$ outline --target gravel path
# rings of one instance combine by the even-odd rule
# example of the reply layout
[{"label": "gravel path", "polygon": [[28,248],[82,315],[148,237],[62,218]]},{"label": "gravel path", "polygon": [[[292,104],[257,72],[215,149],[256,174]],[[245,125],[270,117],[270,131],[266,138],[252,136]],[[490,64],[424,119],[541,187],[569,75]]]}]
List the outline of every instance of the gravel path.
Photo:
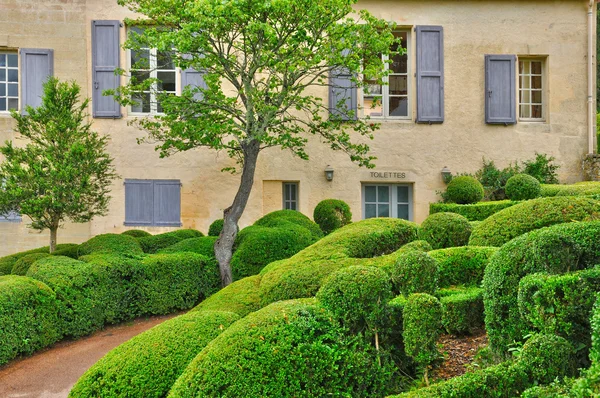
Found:
[{"label": "gravel path", "polygon": [[71,388],[83,373],[110,350],[144,331],[179,314],[172,315],[143,318],[121,325],[108,327],[90,336],[74,341],[68,341],[60,342],[48,349],[23,359],[13,361],[0,368],[0,397],[5,398],[25,397],[30,398],[66,398]]}]

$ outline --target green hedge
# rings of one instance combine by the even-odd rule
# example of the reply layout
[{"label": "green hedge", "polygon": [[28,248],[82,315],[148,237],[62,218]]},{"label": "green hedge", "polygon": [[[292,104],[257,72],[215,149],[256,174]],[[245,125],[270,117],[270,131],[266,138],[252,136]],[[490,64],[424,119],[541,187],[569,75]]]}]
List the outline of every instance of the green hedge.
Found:
[{"label": "green hedge", "polygon": [[258,220],[254,224],[255,226],[270,227],[287,227],[287,223],[293,223],[310,231],[315,241],[321,238],[323,234],[319,226],[302,213],[292,210],[280,210],[269,213]]},{"label": "green hedge", "polygon": [[347,336],[332,318],[330,313],[312,304],[314,300],[302,300],[275,303],[249,315],[229,327],[194,358],[170,391],[169,397],[206,397],[210,396],[251,397],[270,396],[274,397],[293,396],[315,397],[322,396],[384,396],[392,375],[392,365],[382,356],[382,366],[378,365],[374,350]]},{"label": "green hedge", "polygon": [[[29,254],[38,253],[49,253],[49,246],[38,248],[22,252],[17,253],[0,258],[0,276],[10,274],[15,263],[21,258]],[[61,249],[69,248],[73,246],[73,244],[57,244],[56,251],[63,250]]]},{"label": "green hedge", "polygon": [[224,219],[217,219],[210,224],[208,232],[208,236],[217,237],[219,236],[223,228]]},{"label": "green hedge", "polygon": [[432,246],[427,241],[423,240],[416,240],[403,245],[397,252],[397,253],[411,250],[415,250],[424,252],[428,252],[433,250]]},{"label": "green hedge", "polygon": [[494,214],[502,210],[520,203],[507,200],[502,201],[497,201],[481,202],[473,204],[466,204],[464,205],[452,203],[430,203],[429,208],[429,213],[432,214],[443,212],[448,212],[460,214],[470,221],[482,221]]},{"label": "green hedge", "polygon": [[500,246],[514,238],[533,230],[556,224],[588,219],[591,215],[600,211],[600,202],[589,198],[579,197],[555,197],[553,198],[543,198],[526,201],[496,213],[484,221],[473,230],[470,240],[468,245],[481,246]]},{"label": "green hedge", "polygon": [[69,393],[69,397],[146,397],[164,397],[192,359],[212,340],[240,317],[230,312],[209,312],[192,312],[167,321],[137,336],[112,350],[85,372]]},{"label": "green hedge", "polygon": [[400,254],[394,264],[384,267],[385,271],[390,275],[394,288],[396,294],[400,293],[407,296],[413,293],[427,293],[432,294],[437,290],[438,282],[438,266],[436,261],[427,253],[415,250],[409,250]]},{"label": "green hedge", "polygon": [[441,289],[435,294],[439,297],[442,308],[442,325],[446,332],[452,334],[459,335],[472,333],[475,330],[484,327],[483,289],[474,287],[459,289]]},{"label": "green hedge", "polygon": [[575,196],[596,195],[600,194],[600,183],[596,182],[583,182],[570,185],[546,184],[542,184],[540,196],[544,197],[565,196]]},{"label": "green hedge", "polygon": [[256,275],[236,281],[209,297],[190,311],[228,311],[233,312],[242,317],[261,308],[260,302],[260,298],[258,293],[261,279],[261,275]]},{"label": "green hedge", "polygon": [[403,310],[403,337],[406,354],[414,359],[414,360],[420,367],[424,368],[440,357],[440,353],[437,348],[437,341],[440,335],[441,328],[442,308],[440,302],[437,298],[427,294],[421,293],[417,293],[409,296]]},{"label": "green hedge", "polygon": [[66,244],[59,249],[57,248],[52,254],[52,255],[59,256],[64,256],[76,259],[79,257],[79,249],[80,245],[76,244]]},{"label": "green hedge", "polygon": [[492,255],[497,252],[498,248],[492,247],[464,246],[430,251],[428,254],[438,263],[438,286],[441,288],[460,285],[474,286],[478,286],[482,281],[485,269]]},{"label": "green hedge", "polygon": [[186,239],[167,247],[162,249],[157,252],[160,253],[170,253],[191,252],[201,254],[211,258],[215,258],[214,249],[214,244],[218,238],[211,236],[207,236],[203,237]]},{"label": "green hedge", "polygon": [[133,254],[142,254],[142,250],[137,239],[131,236],[119,234],[101,234],[103,235],[98,235],[81,244],[78,249],[78,256],[82,256],[97,253],[104,253],[108,254],[111,253],[118,254],[122,253]]},{"label": "green hedge", "polygon": [[14,265],[11,271],[11,274],[25,276],[31,265],[36,261],[42,258],[50,256],[50,254],[44,253],[33,253],[24,256],[17,260]]},{"label": "green hedge", "polygon": [[156,253],[160,250],[175,244],[183,240],[202,237],[202,233],[196,230],[190,229],[182,229],[165,233],[138,238],[138,241],[144,253],[152,254]]},{"label": "green hedge", "polygon": [[470,176],[459,176],[452,179],[448,185],[446,192],[446,196],[449,201],[460,204],[469,204],[476,203],[482,200],[484,196],[484,189],[481,183],[476,179]]},{"label": "green hedge", "polygon": [[536,198],[540,196],[541,186],[540,182],[536,178],[526,174],[517,174],[508,179],[505,189],[506,194],[509,199],[518,201],[521,200],[528,200]]},{"label": "green hedge", "polygon": [[352,214],[350,208],[347,203],[341,200],[331,199],[327,199],[318,203],[313,212],[313,218],[325,235],[327,235],[336,230],[350,223],[352,219]]},{"label": "green hedge", "polygon": [[461,246],[467,245],[470,237],[472,228],[468,219],[456,213],[445,212],[433,214],[426,218],[420,226],[418,234],[420,239],[429,242],[434,249],[438,249]]},{"label": "green hedge", "polygon": [[59,340],[61,336],[58,326],[56,295],[48,286],[41,282],[28,277],[8,275],[0,277],[0,366],[19,355],[30,354]]},{"label": "green hedge", "polygon": [[134,229],[130,230],[128,230],[121,233],[123,235],[127,235],[131,236],[135,238],[139,238],[143,237],[152,236],[152,234],[146,231]]}]

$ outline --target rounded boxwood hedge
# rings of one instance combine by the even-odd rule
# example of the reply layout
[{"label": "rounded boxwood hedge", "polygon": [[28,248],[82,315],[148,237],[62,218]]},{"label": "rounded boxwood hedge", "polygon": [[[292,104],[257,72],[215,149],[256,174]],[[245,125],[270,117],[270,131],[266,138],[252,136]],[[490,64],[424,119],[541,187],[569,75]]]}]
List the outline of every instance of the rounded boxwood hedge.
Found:
[{"label": "rounded boxwood hedge", "polygon": [[170,391],[169,397],[202,397],[217,396],[248,397],[271,396],[275,397],[292,396],[300,397],[335,396],[384,396],[393,371],[391,364],[382,356],[382,366],[378,365],[375,350],[353,338],[348,338],[341,327],[333,321],[330,313],[313,304],[314,300],[301,300],[275,303],[249,315],[232,325],[201,351],[185,370]]},{"label": "rounded boxwood hedge", "polygon": [[442,288],[461,285],[472,286],[478,286],[482,281],[485,269],[492,255],[498,251],[498,248],[494,247],[463,246],[444,249],[434,250],[427,253],[438,262],[438,286]]},{"label": "rounded boxwood hedge", "polygon": [[575,196],[592,195],[596,195],[600,194],[600,182],[585,181],[587,182],[581,182],[574,184],[569,185],[549,184],[541,184],[541,197],[566,196]]},{"label": "rounded boxwood hedge", "polygon": [[342,200],[332,199],[327,199],[318,203],[313,212],[313,218],[325,235],[327,235],[335,230],[340,228],[350,223],[352,219],[352,214],[349,205]]},{"label": "rounded boxwood hedge", "polygon": [[128,230],[121,233],[123,235],[127,235],[137,238],[139,238],[153,235],[146,231],[134,229],[130,230]]},{"label": "rounded boxwood hedge", "polygon": [[419,366],[425,367],[435,360],[439,358],[440,354],[437,348],[437,341],[441,331],[442,308],[439,300],[431,295],[422,293],[417,293],[409,296],[403,310],[403,337],[406,354],[414,359]]},{"label": "rounded boxwood hedge", "polygon": [[11,274],[25,276],[31,265],[36,261],[42,258],[50,256],[50,254],[44,253],[33,253],[24,256],[17,260],[14,265],[11,271]]},{"label": "rounded boxwood hedge", "polygon": [[460,176],[452,179],[452,181],[448,184],[446,194],[449,201],[459,204],[469,204],[476,203],[482,200],[484,196],[484,189],[481,183],[471,176]]},{"label": "rounded boxwood hedge", "polygon": [[156,253],[160,250],[173,245],[183,240],[202,237],[203,235],[200,231],[189,229],[182,229],[155,235],[138,238],[139,244],[144,253],[152,254]]},{"label": "rounded boxwood hedge", "polygon": [[212,295],[190,311],[229,311],[237,314],[242,317],[261,308],[260,299],[258,292],[261,279],[261,275],[256,275],[236,281]]},{"label": "rounded boxwood hedge", "polygon": [[457,335],[468,334],[484,326],[483,289],[476,287],[469,287],[467,288],[457,288],[441,289],[436,292],[436,296],[439,298],[442,308],[442,325],[446,332],[452,334]]},{"label": "rounded boxwood hedge", "polygon": [[167,321],[135,337],[112,350],[87,370],[71,390],[69,397],[164,397],[192,359],[212,340],[240,317],[232,312],[207,312],[192,312]]},{"label": "rounded boxwood hedge", "polygon": [[508,198],[516,201],[533,199],[539,197],[541,192],[541,187],[540,183],[536,178],[526,174],[516,174],[508,179],[505,187],[505,191]]},{"label": "rounded boxwood hedge", "polygon": [[323,306],[328,309],[341,324],[346,327],[353,333],[381,330],[385,318],[387,302],[393,297],[389,277],[383,270],[374,267],[360,266],[352,266],[340,270],[332,274],[321,287],[316,296]]},{"label": "rounded boxwood hedge", "polygon": [[594,214],[600,212],[600,201],[583,197],[553,197],[549,198],[542,198],[526,201],[501,211],[489,217],[474,228],[469,241],[469,245],[480,246],[501,246],[512,239],[530,231],[556,224],[585,220]]},{"label": "rounded boxwood hedge", "polygon": [[432,247],[427,241],[423,240],[416,240],[403,245],[398,251],[398,252],[402,252],[411,250],[415,250],[424,252],[428,252],[434,249]]},{"label": "rounded boxwood hedge", "polygon": [[[49,253],[49,248],[50,247],[46,246],[26,251],[20,252],[0,258],[0,275],[9,275],[11,272],[13,267],[17,260],[21,258],[26,255],[36,253]],[[70,248],[77,245],[71,244],[57,244],[55,252],[63,249]]]},{"label": "rounded boxwood hedge", "polygon": [[170,253],[191,252],[201,254],[211,258],[215,258],[214,249],[214,245],[218,237],[210,236],[203,237],[186,239],[165,248],[159,250],[158,253]]},{"label": "rounded boxwood hedge", "polygon": [[76,259],[79,257],[79,246],[81,245],[75,244],[65,244],[59,249],[55,250],[52,254],[52,255],[57,256],[64,256]]},{"label": "rounded boxwood hedge", "polygon": [[513,206],[519,202],[507,200],[503,200],[501,201],[496,201],[482,202],[471,204],[439,203],[430,203],[429,212],[432,214],[442,212],[448,212],[460,214],[470,221],[481,221],[498,212],[506,208]]},{"label": "rounded boxwood hedge", "polygon": [[318,225],[303,214],[297,211],[291,210],[280,210],[269,213],[258,220],[253,224],[254,226],[269,227],[287,227],[291,222],[310,231],[315,241],[323,237],[323,233]]},{"label": "rounded boxwood hedge", "polygon": [[131,236],[119,234],[112,234],[104,234],[98,235],[81,244],[78,249],[78,255],[81,256],[97,253],[113,253],[117,254],[121,253],[136,254],[141,254],[143,253],[137,239]]},{"label": "rounded boxwood hedge", "polygon": [[222,231],[223,227],[224,220],[222,219],[217,219],[210,224],[208,232],[208,236],[218,237]]},{"label": "rounded boxwood hedge", "polygon": [[36,350],[52,344],[60,339],[61,334],[58,328],[57,305],[55,293],[45,284],[34,279],[22,276],[6,275],[8,276],[0,276],[0,330],[1,334],[0,355],[0,366],[19,355],[32,353]]},{"label": "rounded boxwood hedge", "polygon": [[467,245],[472,231],[472,227],[467,218],[455,213],[444,212],[442,213],[436,213],[431,215],[424,220],[419,229],[419,239],[424,240],[430,243],[433,249],[439,249]]},{"label": "rounded boxwood hedge", "polygon": [[395,263],[389,265],[384,268],[390,276],[393,284],[395,293],[400,293],[407,296],[413,293],[427,293],[432,294],[437,290],[438,278],[438,266],[436,261],[425,252],[410,250],[401,253],[398,257]]}]

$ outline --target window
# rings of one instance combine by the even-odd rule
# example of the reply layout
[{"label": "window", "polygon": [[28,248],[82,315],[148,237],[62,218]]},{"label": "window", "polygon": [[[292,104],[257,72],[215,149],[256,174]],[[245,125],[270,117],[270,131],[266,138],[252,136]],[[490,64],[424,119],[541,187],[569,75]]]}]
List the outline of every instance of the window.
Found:
[{"label": "window", "polygon": [[543,121],[544,117],[543,96],[543,61],[538,59],[519,59],[519,119],[525,121]]},{"label": "window", "polygon": [[19,99],[18,92],[19,75],[18,70],[18,54],[10,52],[0,52],[0,112],[5,112],[18,109],[18,103]]},{"label": "window", "polygon": [[[401,47],[407,50],[404,55],[395,55],[390,64],[385,63],[385,70],[390,70],[390,74],[385,79],[386,85],[380,85],[373,81],[365,77],[365,88],[363,96],[363,108],[364,115],[376,118],[409,118],[409,61],[410,49],[408,46],[408,32],[394,32],[394,36],[401,39]],[[392,47],[392,51],[397,51],[397,44]],[[384,61],[388,60],[388,56],[382,56]]]},{"label": "window", "polygon": [[[160,80],[157,82],[153,82],[148,89],[132,97],[138,103],[131,106],[131,113],[150,114],[162,113],[161,105],[158,99],[158,93],[177,94],[178,89],[177,70],[173,61],[174,51],[159,51],[154,48],[142,48],[136,51],[132,50],[129,51],[129,58],[131,69],[131,79],[136,84],[140,84],[150,78]],[[142,29],[133,27],[129,30],[139,34],[142,33]]]},{"label": "window", "polygon": [[22,218],[20,214],[16,211],[12,211],[6,214],[0,214],[0,222],[12,222],[17,223],[21,222]]},{"label": "window", "polygon": [[382,217],[400,218],[408,220],[412,220],[412,186],[404,184],[396,185],[367,184],[363,186],[363,219]]},{"label": "window", "polygon": [[298,210],[298,183],[283,183],[283,209],[288,210]]},{"label": "window", "polygon": [[125,225],[130,226],[181,226],[180,216],[181,206],[181,184],[179,180],[147,180],[125,179]]}]

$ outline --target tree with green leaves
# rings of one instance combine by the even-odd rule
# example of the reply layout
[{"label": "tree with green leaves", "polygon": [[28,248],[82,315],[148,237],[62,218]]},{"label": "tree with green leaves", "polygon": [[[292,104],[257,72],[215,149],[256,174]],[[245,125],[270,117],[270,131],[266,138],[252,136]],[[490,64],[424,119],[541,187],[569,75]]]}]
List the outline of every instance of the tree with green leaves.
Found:
[{"label": "tree with green leaves", "polygon": [[0,165],[0,215],[14,210],[32,219],[30,227],[37,230],[50,229],[50,254],[56,249],[57,231],[64,221],[87,222],[96,216],[106,214],[110,198],[109,193],[112,180],[117,177],[112,163],[113,159],[106,152],[107,138],[91,130],[91,125],[87,121],[88,98],[80,102],[80,88],[75,82],[67,83],[52,77],[44,85],[41,105],[36,108],[27,105],[26,114],[10,112],[16,123],[15,131],[24,139],[24,146],[15,146],[12,141],[5,142],[0,151],[4,158]]},{"label": "tree with green leaves", "polygon": [[[129,26],[145,27],[130,35],[125,46],[135,52],[143,48],[155,48],[160,52],[175,50],[174,63],[182,69],[192,68],[203,73],[204,85],[185,88],[181,97],[156,93],[163,114],[154,117],[137,120],[136,124],[149,134],[143,141],[158,143],[156,147],[162,157],[181,151],[204,147],[219,151],[226,151],[237,163],[241,176],[239,188],[231,206],[224,210],[224,227],[215,245],[215,250],[224,286],[231,282],[230,263],[234,241],[238,231],[238,222],[244,211],[252,188],[259,153],[265,148],[276,147],[287,150],[302,159],[309,159],[305,149],[309,136],[316,136],[334,150],[344,151],[360,166],[373,167],[368,145],[355,139],[361,137],[369,138],[380,127],[366,119],[362,119],[346,108],[344,97],[335,102],[335,112],[329,112],[328,99],[316,94],[315,87],[331,87],[330,74],[343,72],[359,88],[367,82],[362,76],[368,76],[368,83],[381,84],[386,73],[382,56],[402,52],[393,33],[394,24],[376,18],[364,10],[355,10],[356,0],[117,0],[120,4],[141,15],[139,19],[126,21]],[[160,88],[160,83],[145,75],[133,74],[129,85],[114,93],[122,104],[134,104],[136,93]],[[149,69],[143,63],[133,69]]]}]

